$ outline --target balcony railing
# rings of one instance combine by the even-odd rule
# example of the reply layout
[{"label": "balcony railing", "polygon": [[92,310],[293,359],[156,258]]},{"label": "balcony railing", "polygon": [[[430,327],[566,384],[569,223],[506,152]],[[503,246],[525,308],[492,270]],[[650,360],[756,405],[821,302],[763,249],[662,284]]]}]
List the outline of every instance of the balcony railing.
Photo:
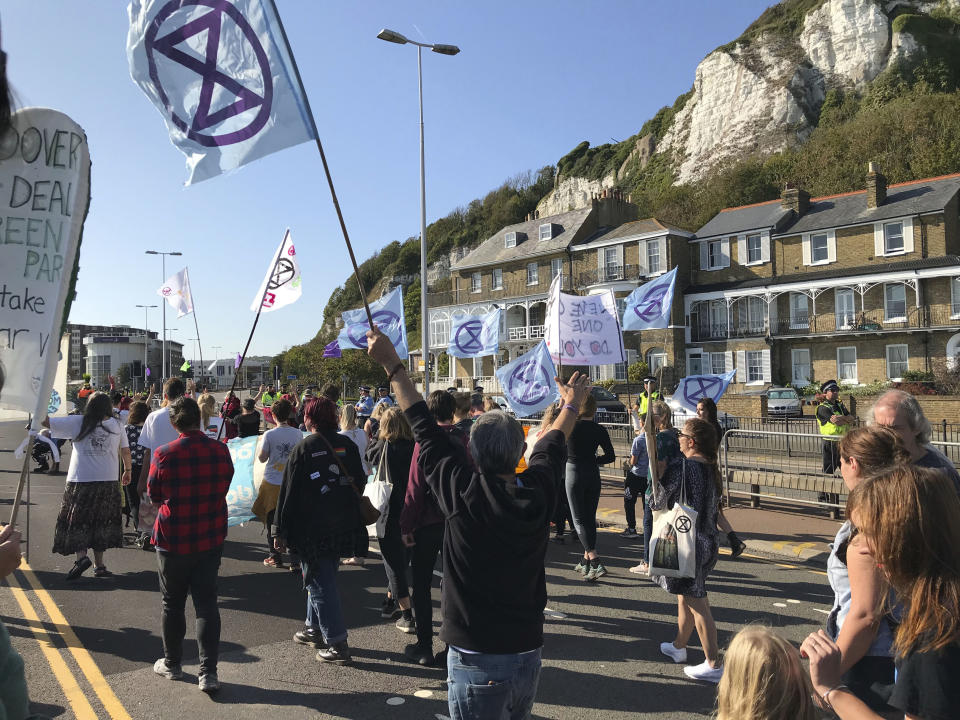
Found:
[{"label": "balcony railing", "polygon": [[641,267],[637,265],[608,265],[604,267],[580,272],[577,276],[577,287],[586,287],[606,282],[627,281],[633,282],[638,281],[641,277]]},{"label": "balcony railing", "polygon": [[545,325],[534,325],[532,326],[525,326],[511,327],[507,329],[508,340],[513,341],[519,341],[531,339],[539,339],[544,337]]},{"label": "balcony railing", "polygon": [[[551,279],[545,269],[541,268],[539,284],[527,285],[525,277],[521,279],[505,278],[500,287],[492,288],[489,284],[489,271],[485,272],[482,287],[479,292],[473,292],[469,283],[469,278],[460,288],[435,292],[430,290],[427,297],[429,307],[438,307],[454,305],[463,305],[475,302],[488,302],[511,298],[521,298],[527,296],[547,293],[550,287]],[[564,291],[570,291],[572,285],[570,276],[564,274],[561,287]]]}]

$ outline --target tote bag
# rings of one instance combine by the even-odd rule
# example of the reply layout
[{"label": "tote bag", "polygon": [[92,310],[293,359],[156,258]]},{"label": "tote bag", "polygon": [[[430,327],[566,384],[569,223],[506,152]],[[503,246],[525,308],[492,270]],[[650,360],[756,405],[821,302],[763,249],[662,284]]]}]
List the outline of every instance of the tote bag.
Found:
[{"label": "tote bag", "polygon": [[696,552],[697,528],[696,524],[698,513],[687,503],[685,479],[686,464],[684,461],[680,495],[672,508],[653,512],[653,530],[649,566],[650,574],[676,578],[693,578],[696,574]]},{"label": "tote bag", "polygon": [[385,443],[374,475],[369,478],[363,494],[380,513],[379,517],[376,522],[367,526],[369,537],[383,538],[389,511],[389,502],[392,492],[387,454],[388,443]]}]

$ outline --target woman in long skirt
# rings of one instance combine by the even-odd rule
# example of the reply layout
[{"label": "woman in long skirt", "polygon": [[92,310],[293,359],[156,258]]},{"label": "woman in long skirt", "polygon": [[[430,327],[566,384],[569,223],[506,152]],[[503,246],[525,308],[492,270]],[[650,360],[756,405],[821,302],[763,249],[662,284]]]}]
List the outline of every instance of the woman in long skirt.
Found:
[{"label": "woman in long skirt", "polygon": [[112,404],[108,395],[98,392],[89,397],[83,415],[50,418],[44,421],[54,437],[72,440],[72,449],[65,491],[56,524],[53,552],[65,555],[76,553],[76,562],[67,574],[67,579],[74,580],[92,565],[87,553],[92,548],[96,564],[94,575],[99,578],[112,575],[103,562],[103,552],[110,548],[123,546],[120,491],[116,481],[116,470],[119,457],[123,462],[122,485],[130,484],[131,458],[128,437],[119,420],[114,417]]}]

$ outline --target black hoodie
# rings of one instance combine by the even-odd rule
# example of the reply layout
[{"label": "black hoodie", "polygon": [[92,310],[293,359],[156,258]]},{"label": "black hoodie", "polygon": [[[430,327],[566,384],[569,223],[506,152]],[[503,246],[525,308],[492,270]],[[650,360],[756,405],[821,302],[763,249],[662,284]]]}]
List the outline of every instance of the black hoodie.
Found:
[{"label": "black hoodie", "polygon": [[544,563],[548,536],[548,524],[555,508],[557,480],[564,467],[567,452],[563,434],[552,430],[539,441],[529,461],[527,470],[519,475],[517,485],[473,472],[463,444],[439,428],[422,401],[405,411],[420,445],[420,461],[431,489],[446,520],[444,540],[444,581],[442,585],[443,626],[439,637],[448,644],[469,651],[496,654],[513,654],[539,649],[543,643],[543,612],[546,602]]}]

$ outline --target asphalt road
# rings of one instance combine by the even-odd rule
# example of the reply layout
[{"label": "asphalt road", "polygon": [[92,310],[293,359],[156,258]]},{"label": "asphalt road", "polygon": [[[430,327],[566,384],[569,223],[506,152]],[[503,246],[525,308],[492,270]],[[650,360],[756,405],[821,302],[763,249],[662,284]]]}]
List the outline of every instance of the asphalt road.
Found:
[{"label": "asphalt road", "polygon": [[[155,555],[133,548],[108,551],[105,561],[116,576],[108,579],[83,578],[68,584],[63,577],[74,560],[49,553],[65,476],[34,475],[32,484],[30,572],[15,572],[12,582],[24,591],[0,585],[0,614],[24,660],[35,710],[59,718],[262,718],[281,711],[286,718],[439,718],[447,714],[444,672],[403,663],[402,648],[410,639],[378,616],[386,578],[375,552],[364,567],[343,567],[338,577],[355,663],[343,668],[317,664],[311,651],[290,641],[303,622],[305,598],[298,579],[288,572],[263,567],[264,540],[259,523],[230,530],[220,574],[220,605],[223,624],[220,665],[222,692],[213,700],[196,690],[196,647],[189,607],[184,682],[171,682],[155,677],[150,666],[163,653],[159,633],[159,598]],[[614,533],[602,533],[598,544],[611,575],[590,586],[572,571],[579,548],[551,544],[547,560],[548,601],[543,668],[534,716],[543,718],[632,717],[685,718],[708,717],[715,703],[715,687],[687,680],[680,668],[659,655],[658,643],[674,638],[676,600],[653,584],[626,571],[638,558],[640,544]],[[795,643],[822,624],[832,599],[822,568],[752,556],[733,561],[722,557],[708,585],[723,647],[743,624],[760,622],[772,625]],[[0,426],[0,503],[10,504],[17,478],[12,452],[14,431],[9,424]],[[439,578],[435,579],[435,631],[439,629]],[[702,661],[700,650],[691,649],[691,662]]]}]

